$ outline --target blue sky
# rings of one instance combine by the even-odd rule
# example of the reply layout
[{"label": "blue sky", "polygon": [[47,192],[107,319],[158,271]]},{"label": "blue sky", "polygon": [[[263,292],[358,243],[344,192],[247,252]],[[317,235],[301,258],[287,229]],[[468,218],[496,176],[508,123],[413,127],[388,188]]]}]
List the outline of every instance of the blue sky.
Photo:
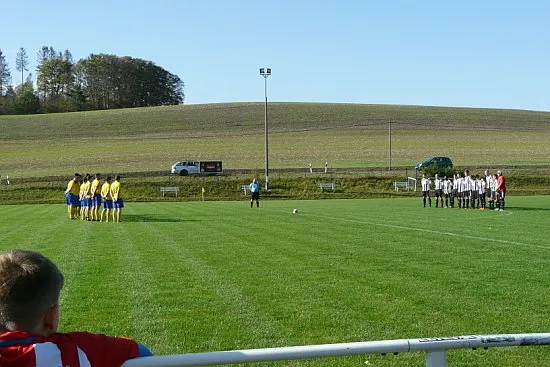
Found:
[{"label": "blue sky", "polygon": [[271,67],[273,74],[268,80],[269,101],[312,102],[335,102],[508,108],[550,111],[550,2],[530,0],[518,1],[457,1],[281,0],[265,1],[177,0],[135,1],[119,0],[72,1],[60,0],[2,1],[2,30],[0,44],[9,64],[14,82],[20,82],[15,69],[15,55],[20,46],[26,48],[35,76],[36,54],[42,45],[71,51],[75,59],[85,58],[91,53],[108,53],[150,60],[180,77],[185,83],[186,103],[203,103],[264,101],[264,82],[258,71],[259,67]]}]

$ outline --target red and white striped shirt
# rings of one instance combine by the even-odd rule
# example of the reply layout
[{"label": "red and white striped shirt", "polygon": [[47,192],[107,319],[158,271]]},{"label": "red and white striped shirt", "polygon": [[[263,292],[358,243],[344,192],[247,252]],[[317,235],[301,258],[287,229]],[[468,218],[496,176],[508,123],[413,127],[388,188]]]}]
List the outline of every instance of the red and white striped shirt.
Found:
[{"label": "red and white striped shirt", "polygon": [[101,334],[93,334],[85,332],[55,333],[47,337],[34,335],[24,332],[14,331],[0,335],[0,367],[93,367],[97,366],[108,367],[118,367],[130,358],[138,357],[140,353],[138,343],[130,339],[106,336]]}]

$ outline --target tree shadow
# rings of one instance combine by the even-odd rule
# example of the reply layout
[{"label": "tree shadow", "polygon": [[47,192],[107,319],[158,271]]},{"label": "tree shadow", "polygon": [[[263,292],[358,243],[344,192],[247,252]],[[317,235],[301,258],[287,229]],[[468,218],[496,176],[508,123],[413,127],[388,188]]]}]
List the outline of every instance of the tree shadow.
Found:
[{"label": "tree shadow", "polygon": [[146,215],[133,215],[129,214],[125,215],[123,214],[121,219],[125,222],[183,222],[198,221],[194,219],[187,219],[162,215],[144,214]]},{"label": "tree shadow", "polygon": [[515,207],[507,206],[506,205],[505,210],[516,211],[550,211],[550,208],[531,207]]}]

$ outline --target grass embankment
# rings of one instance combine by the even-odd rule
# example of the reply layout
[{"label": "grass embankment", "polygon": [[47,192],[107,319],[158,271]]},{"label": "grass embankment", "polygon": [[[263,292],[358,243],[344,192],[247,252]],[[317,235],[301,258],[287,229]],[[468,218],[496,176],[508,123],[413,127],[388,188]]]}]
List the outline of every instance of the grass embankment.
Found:
[{"label": "grass embankment", "polygon": [[[269,140],[270,168],[286,168],[307,167],[311,162],[315,168],[323,167],[326,161],[331,168],[385,166],[389,165],[388,122],[392,120],[392,166],[410,166],[432,155],[448,155],[460,166],[526,164],[550,165],[550,112],[432,107],[301,103],[269,103]],[[0,116],[0,174],[21,177],[67,176],[75,172],[119,172],[168,171],[175,161],[183,159],[210,159],[223,160],[225,169],[262,169],[264,165],[264,112],[262,103],[237,103],[162,107],[29,116]]]}]

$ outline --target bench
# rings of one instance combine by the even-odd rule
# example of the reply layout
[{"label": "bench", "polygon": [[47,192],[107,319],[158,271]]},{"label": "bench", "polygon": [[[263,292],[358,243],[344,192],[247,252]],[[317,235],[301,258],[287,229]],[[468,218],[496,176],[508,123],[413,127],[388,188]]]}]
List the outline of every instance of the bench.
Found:
[{"label": "bench", "polygon": [[175,193],[175,196],[178,197],[179,189],[179,187],[160,187],[160,191],[161,191],[163,197],[164,197],[166,193]]},{"label": "bench", "polygon": [[402,182],[396,182],[398,181],[394,182],[394,187],[395,191],[399,191],[399,187],[404,188],[408,191],[409,191],[409,185],[408,181]]},{"label": "bench", "polygon": [[242,185],[241,188],[242,191],[243,189],[243,195],[247,196],[245,195],[247,195],[247,191],[250,191],[250,186],[248,185]]},{"label": "bench", "polygon": [[334,192],[335,188],[335,183],[319,183],[319,186],[322,190],[326,188],[327,189],[329,188],[333,190]]}]

